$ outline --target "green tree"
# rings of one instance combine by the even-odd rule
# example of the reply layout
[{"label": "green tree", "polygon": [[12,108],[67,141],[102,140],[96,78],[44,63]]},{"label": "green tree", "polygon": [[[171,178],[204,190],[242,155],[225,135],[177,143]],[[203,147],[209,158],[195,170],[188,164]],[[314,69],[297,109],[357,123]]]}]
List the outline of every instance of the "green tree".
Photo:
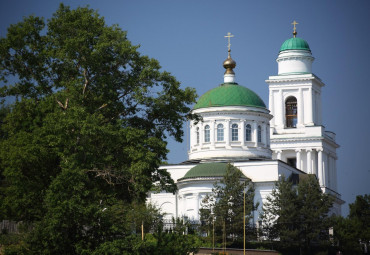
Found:
[{"label": "green tree", "polygon": [[[212,190],[212,194],[206,196],[202,202],[202,207],[200,210],[200,216],[203,226],[203,230],[210,234],[215,223],[216,232],[219,236],[224,234],[228,237],[232,236],[233,240],[243,237],[243,217],[245,217],[248,230],[250,230],[249,226],[252,218],[252,213],[258,205],[254,205],[254,188],[251,180],[244,176],[242,172],[237,168],[228,163],[226,172],[222,179],[214,184],[214,188]],[[246,212],[244,216],[244,190],[246,194],[245,199]],[[223,231],[225,225],[225,234]]]},{"label": "green tree", "polygon": [[362,196],[361,195],[357,196],[355,202],[351,204],[349,204],[350,212],[347,218],[339,216],[333,219],[334,232],[334,236],[335,240],[338,245],[338,249],[347,254],[363,254],[363,250],[367,244],[367,248],[369,251],[370,233],[370,195],[367,194]]},{"label": "green tree", "polygon": [[356,199],[354,203],[350,204],[349,203],[350,212],[348,218],[358,222],[362,227],[358,230],[360,230],[359,237],[360,238],[362,242],[369,244],[370,242],[370,195],[366,194],[364,195],[360,195],[356,196]]},{"label": "green tree", "polygon": [[143,241],[137,236],[132,235],[123,240],[115,240],[111,242],[105,242],[92,253],[98,255],[103,254],[121,255],[122,254],[134,254],[141,255],[145,254],[152,255],[170,254],[177,255],[185,255],[197,252],[201,242],[198,236],[193,234],[185,234],[190,225],[182,220],[178,219],[174,219],[173,223],[173,227],[171,230],[163,231],[163,225],[159,224],[153,233],[146,235]]},{"label": "green tree", "polygon": [[264,213],[262,217],[262,231],[266,238],[270,240],[280,240],[280,244],[284,247],[299,247],[301,254],[312,254],[315,248],[321,245],[328,245],[329,241],[329,237],[328,230],[330,225],[328,214],[332,204],[332,198],[322,192],[315,175],[300,175],[298,185],[294,186],[291,179],[286,180],[283,176],[277,183],[274,190],[263,207]]},{"label": "green tree", "polygon": [[271,195],[266,198],[267,202],[263,205],[262,226],[262,235],[266,238],[271,241],[279,238],[282,242],[286,243],[290,243],[295,241],[298,234],[297,221],[299,212],[296,207],[297,203],[297,195],[296,191],[293,187],[292,182],[288,180],[283,177],[281,177],[277,183],[276,181],[275,187],[272,191]]},{"label": "green tree", "polygon": [[103,18],[90,8],[78,8],[73,10],[62,4],[47,22],[38,17],[30,16],[17,24],[9,26],[7,36],[0,39],[0,95],[4,100],[12,96],[16,100],[1,107],[0,146],[0,209],[2,218],[32,223],[34,227],[27,242],[31,250],[40,254],[77,254],[90,253],[105,242],[111,242],[130,234],[127,208],[132,208],[133,203],[142,204],[154,183],[158,183],[161,189],[174,192],[176,187],[167,171],[158,167],[166,159],[167,149],[165,139],[170,135],[177,141],[182,141],[182,122],[191,116],[189,105],[195,101],[196,95],[195,90],[188,88],[182,89],[179,82],[168,72],[162,71],[158,61],[138,53],[138,46],[133,46],[118,25],[107,26]]}]

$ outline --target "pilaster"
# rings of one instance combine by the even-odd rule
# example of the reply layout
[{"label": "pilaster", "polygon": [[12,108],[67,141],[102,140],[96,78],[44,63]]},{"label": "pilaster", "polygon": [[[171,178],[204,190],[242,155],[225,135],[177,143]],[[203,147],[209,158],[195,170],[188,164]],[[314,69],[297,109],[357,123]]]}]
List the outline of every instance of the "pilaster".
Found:
[{"label": "pilaster", "polygon": [[244,120],[243,119],[240,123],[240,127],[239,130],[241,131],[240,134],[239,140],[240,140],[243,146],[245,146],[246,143],[245,134],[246,121]]},{"label": "pilaster", "polygon": [[313,118],[313,98],[312,100],[313,94],[312,96],[313,90],[312,92],[312,87],[309,87],[308,92],[308,104],[307,119],[307,123],[305,123],[309,126],[313,126],[314,125]]},{"label": "pilaster", "polygon": [[[275,116],[274,98],[274,93],[272,89],[269,92],[269,106],[270,114],[274,116]],[[271,126],[275,126],[275,117],[273,117],[270,121]]]},{"label": "pilaster", "polygon": [[297,113],[298,117],[297,124],[297,128],[303,127],[304,125],[304,121],[303,116],[304,118],[304,112],[303,93],[302,88],[299,88],[298,99],[298,103],[297,108],[298,106]]},{"label": "pilaster", "polygon": [[280,89],[278,93],[279,101],[279,107],[277,116],[275,116],[276,120],[276,124],[278,128],[283,129],[284,127],[284,107],[285,103],[284,101],[282,89]]},{"label": "pilaster", "polygon": [[226,125],[224,125],[224,134],[226,141],[226,145],[229,146],[230,146],[231,134],[230,136],[231,130],[230,123],[230,119],[227,119],[226,121]]}]

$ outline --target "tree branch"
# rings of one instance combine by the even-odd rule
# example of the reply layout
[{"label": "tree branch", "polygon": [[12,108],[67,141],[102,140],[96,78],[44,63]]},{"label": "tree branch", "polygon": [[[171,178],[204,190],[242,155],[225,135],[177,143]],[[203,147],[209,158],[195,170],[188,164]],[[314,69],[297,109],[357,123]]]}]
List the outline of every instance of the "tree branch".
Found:
[{"label": "tree branch", "polygon": [[83,74],[85,81],[82,94],[84,95],[85,93],[86,88],[89,82],[87,78],[87,73],[86,69],[84,69]]}]

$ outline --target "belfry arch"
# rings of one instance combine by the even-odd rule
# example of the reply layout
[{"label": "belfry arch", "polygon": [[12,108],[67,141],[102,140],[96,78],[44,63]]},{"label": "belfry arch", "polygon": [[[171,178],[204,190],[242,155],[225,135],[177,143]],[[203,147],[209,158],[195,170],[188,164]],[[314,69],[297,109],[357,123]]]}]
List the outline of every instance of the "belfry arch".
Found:
[{"label": "belfry arch", "polygon": [[296,128],[297,124],[297,118],[298,114],[297,105],[297,100],[294,96],[290,96],[286,99],[285,104],[285,124],[287,128]]}]

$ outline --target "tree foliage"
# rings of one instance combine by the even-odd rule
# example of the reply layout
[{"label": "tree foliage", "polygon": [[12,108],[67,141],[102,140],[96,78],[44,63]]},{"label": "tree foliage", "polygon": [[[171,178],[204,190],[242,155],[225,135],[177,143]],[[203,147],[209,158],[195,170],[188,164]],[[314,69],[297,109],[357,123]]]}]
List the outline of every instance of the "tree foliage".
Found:
[{"label": "tree foliage", "polygon": [[349,205],[350,211],[348,217],[344,218],[340,216],[333,218],[334,233],[334,237],[339,250],[346,254],[363,254],[366,248],[368,251],[370,248],[370,195],[366,194],[357,196],[355,202]]},{"label": "tree foliage", "polygon": [[[165,139],[169,136],[181,142],[183,133],[182,124],[189,116],[189,105],[195,101],[196,95],[194,90],[189,88],[182,89],[179,82],[168,72],[162,71],[158,61],[138,53],[138,46],[133,46],[118,25],[107,26],[97,12],[88,8],[71,9],[61,4],[59,8],[47,22],[38,17],[31,16],[9,27],[6,37],[0,39],[0,95],[3,99],[0,115],[0,213],[0,218],[33,223],[33,233],[29,240],[31,249],[40,253],[71,254],[90,252],[106,241],[113,241],[131,233],[128,229],[127,208],[132,208],[132,203],[144,203],[147,191],[157,182],[161,189],[174,192],[176,188],[168,173],[158,167],[166,158],[167,151]],[[9,102],[9,97],[16,98]]]},{"label": "tree foliage", "polygon": [[[232,165],[228,164],[226,173],[221,180],[215,183],[211,194],[207,195],[202,202],[202,207],[200,210],[200,218],[203,226],[203,230],[210,234],[213,230],[213,223],[215,226],[215,231],[218,236],[224,235],[235,238],[243,236],[244,217],[245,217],[247,227],[249,226],[252,218],[252,213],[258,205],[254,205],[254,188],[250,179],[246,178],[240,170]],[[246,211],[244,216],[244,193],[245,190],[245,203]]]},{"label": "tree foliage", "polygon": [[295,186],[291,180],[283,177],[277,182],[275,188],[267,199],[267,202],[263,205],[262,226],[262,233],[268,240],[279,240],[283,247],[299,247],[301,253],[311,254],[314,246],[328,244],[329,240],[328,228],[330,227],[328,214],[332,204],[332,198],[322,192],[317,180],[315,176],[311,175],[300,176],[299,184]]}]

